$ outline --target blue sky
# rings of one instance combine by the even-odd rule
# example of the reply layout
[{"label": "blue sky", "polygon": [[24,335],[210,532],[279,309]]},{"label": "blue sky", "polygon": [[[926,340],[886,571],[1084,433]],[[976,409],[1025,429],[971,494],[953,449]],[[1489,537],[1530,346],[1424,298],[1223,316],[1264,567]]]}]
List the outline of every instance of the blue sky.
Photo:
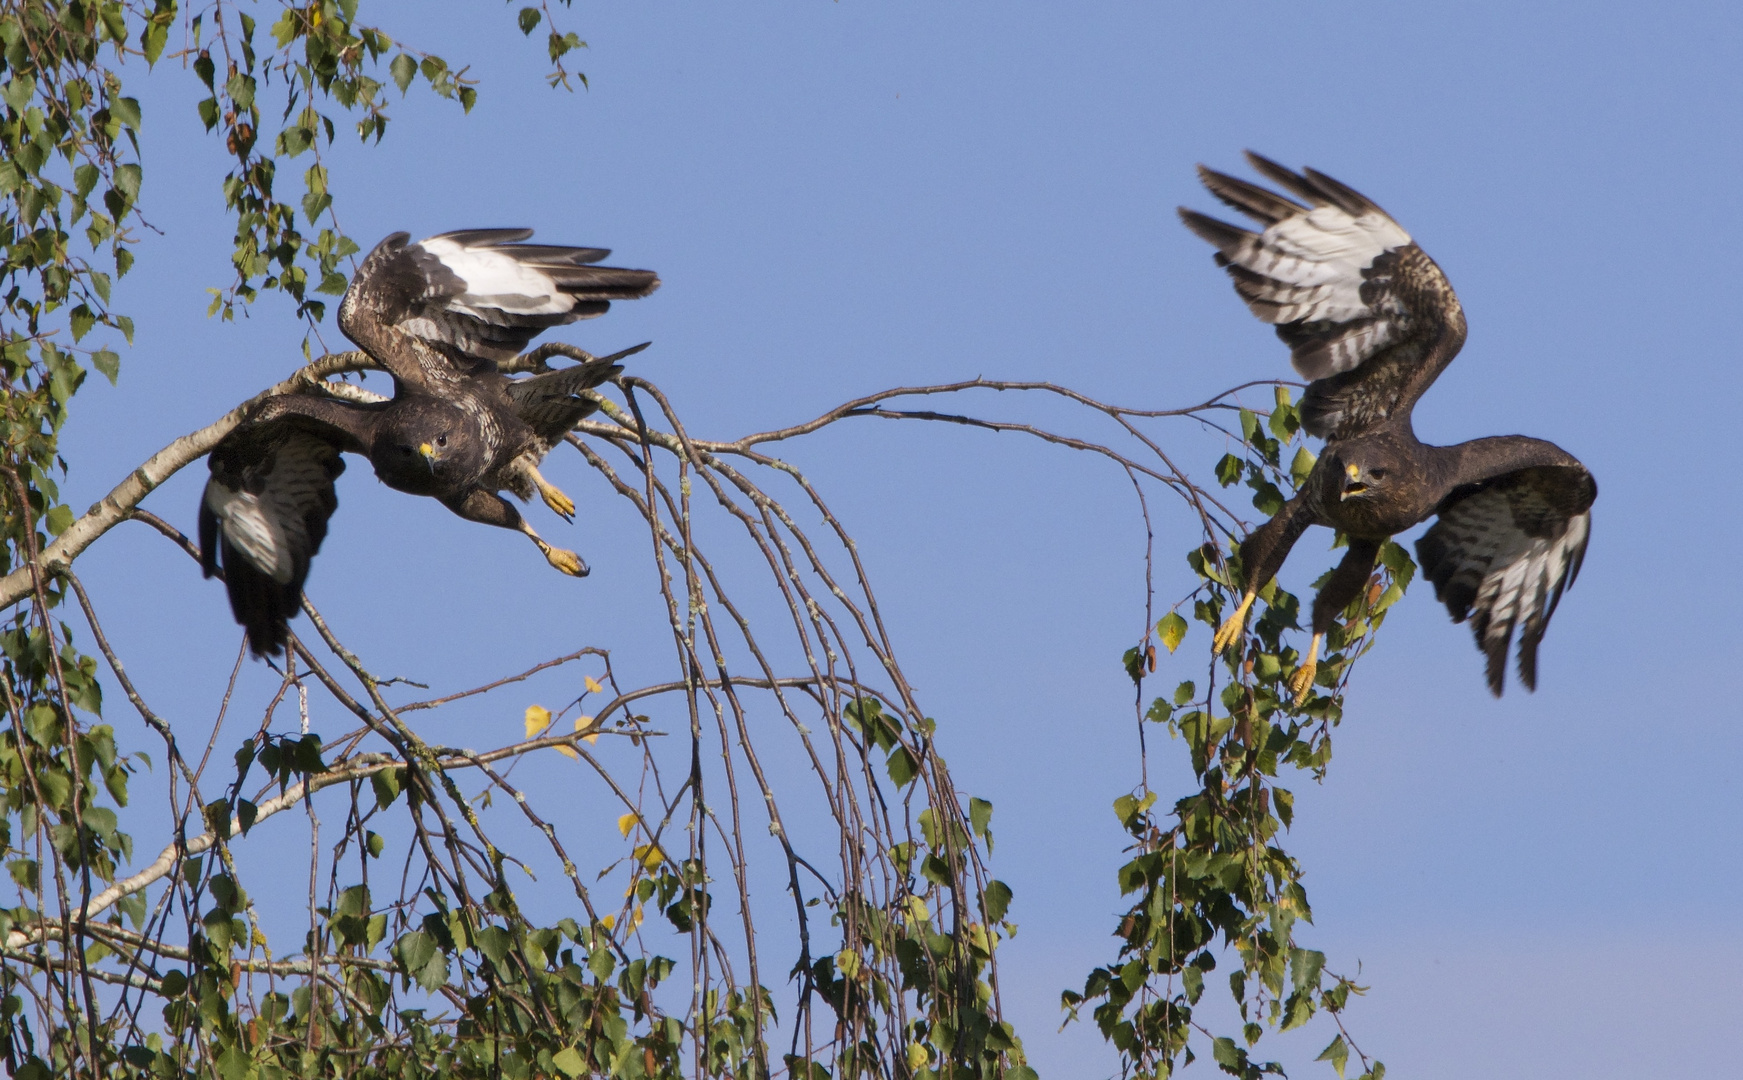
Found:
[{"label": "blue sky", "polygon": [[[1247,314],[1173,207],[1212,208],[1191,167],[1237,168],[1243,147],[1331,173],[1382,203],[1441,264],[1459,291],[1472,328],[1465,351],[1416,410],[1418,433],[1435,443],[1515,431],[1551,439],[1583,458],[1601,485],[1588,562],[1543,645],[1538,693],[1489,698],[1469,636],[1419,587],[1395,613],[1356,678],[1324,787],[1301,779],[1291,848],[1304,862],[1318,923],[1302,936],[1373,988],[1351,1011],[1351,1031],[1399,1077],[1722,1074],[1743,1020],[1738,706],[1724,677],[1743,657],[1735,630],[1734,297],[1743,15],[1728,5],[1481,4],[997,4],[583,5],[564,17],[592,46],[578,57],[593,86],[572,98],[543,88],[539,55],[495,6],[366,5],[366,16],[482,78],[474,115],[412,96],[378,148],[331,152],[340,219],[356,237],[524,222],[546,239],[613,246],[617,263],[658,269],[661,292],[563,335],[599,352],[653,338],[636,366],[670,394],[694,434],[724,438],[797,421],[876,388],[975,377],[1046,379],[1137,407],[1179,407],[1246,380],[1289,374],[1283,347]],[[861,422],[781,449],[816,480],[858,540],[898,646],[962,788],[996,804],[996,873],[1014,886],[1020,935],[1003,953],[1005,999],[1043,1076],[1108,1076],[1115,1057],[1083,1026],[1058,1034],[1057,994],[1111,955],[1121,835],[1108,807],[1136,781],[1130,687],[1117,660],[1143,626],[1143,531],[1125,476],[1085,455],[959,428]],[[435,505],[387,491],[355,464],[309,591],[389,671],[457,687],[583,643],[609,646],[629,666],[667,661],[641,532],[577,461],[552,471],[584,504],[574,528],[535,511],[545,533],[588,556],[593,578],[559,581],[522,539],[466,526]],[[198,130],[192,77],[170,67],[137,83],[147,111],[145,214],[157,228],[117,298],[141,325],[118,389],[90,386],[67,436],[72,504],[93,502],[146,455],[292,370],[300,332],[273,299],[234,325],[205,319],[206,287],[224,283],[229,233],[217,187],[223,149]],[[235,649],[220,589],[144,529],[126,525],[80,560],[122,654],[161,711],[204,733]],[[432,739],[483,746],[517,735],[520,700],[440,720]],[[1185,593],[1192,522],[1157,503],[1158,595]],[[196,465],[145,503],[191,532],[203,470]],[[1085,416],[987,397],[978,410],[1096,432]],[[1298,591],[1332,563],[1326,536],[1308,535],[1284,573]],[[1312,1031],[1260,1044],[1302,1076],[1330,1035]],[[1186,463],[1208,478],[1222,442],[1164,427]],[[1197,626],[1160,682],[1201,670],[1209,636]],[[572,783],[560,760],[524,767],[529,782]],[[1164,788],[1184,773],[1152,739],[1153,774]],[[244,688],[264,700],[270,681],[254,669]]]}]

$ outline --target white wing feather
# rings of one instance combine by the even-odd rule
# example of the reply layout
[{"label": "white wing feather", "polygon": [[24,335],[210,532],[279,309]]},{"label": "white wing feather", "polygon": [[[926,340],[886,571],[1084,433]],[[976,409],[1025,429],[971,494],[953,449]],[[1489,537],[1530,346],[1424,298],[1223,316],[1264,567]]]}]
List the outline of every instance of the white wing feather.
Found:
[{"label": "white wing feather", "polygon": [[288,584],[297,573],[299,561],[305,567],[316,545],[307,528],[307,516],[332,486],[331,449],[313,440],[287,440],[277,451],[271,471],[260,492],[234,491],[215,481],[208,482],[204,495],[205,504],[218,519],[225,538],[259,570],[281,584]]},{"label": "white wing feather", "polygon": [[1501,482],[1444,506],[1435,525],[1417,542],[1419,561],[1455,622],[1470,620],[1479,648],[1487,658],[1487,678],[1492,691],[1499,696],[1504,682],[1506,660],[1517,630],[1519,675],[1528,688],[1534,688],[1537,647],[1565,589],[1577,576],[1590,533],[1590,510],[1569,515],[1528,484],[1507,477]]},{"label": "white wing feather", "polygon": [[[1363,272],[1387,251],[1411,244],[1411,236],[1386,215],[1369,213],[1356,217],[1335,206],[1319,206],[1301,215],[1281,221],[1221,251],[1230,262],[1268,281],[1241,280],[1242,293],[1256,317],[1273,324],[1307,321],[1341,323],[1380,315],[1362,297]],[[1349,349],[1351,356],[1334,361],[1334,372],[1350,370],[1373,349]]]},{"label": "white wing feather", "polygon": [[420,241],[419,246],[440,260],[446,268],[465,283],[465,292],[446,300],[446,308],[488,322],[495,321],[493,310],[532,315],[563,315],[574,309],[575,298],[562,292],[555,280],[531,266],[490,247],[468,247],[443,236]]}]

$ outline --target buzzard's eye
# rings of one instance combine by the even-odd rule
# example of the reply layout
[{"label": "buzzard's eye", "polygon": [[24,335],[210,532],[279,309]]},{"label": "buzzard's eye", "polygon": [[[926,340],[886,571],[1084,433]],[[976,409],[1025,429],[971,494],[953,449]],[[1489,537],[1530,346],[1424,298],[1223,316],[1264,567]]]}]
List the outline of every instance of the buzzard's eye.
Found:
[{"label": "buzzard's eye", "polygon": [[1381,480],[1385,478],[1386,474],[1386,469],[1372,469],[1370,472],[1370,476],[1376,480]]},{"label": "buzzard's eye", "polygon": [[444,448],[447,444],[447,439],[445,435],[443,436],[439,436],[436,441],[438,446],[443,446]]}]

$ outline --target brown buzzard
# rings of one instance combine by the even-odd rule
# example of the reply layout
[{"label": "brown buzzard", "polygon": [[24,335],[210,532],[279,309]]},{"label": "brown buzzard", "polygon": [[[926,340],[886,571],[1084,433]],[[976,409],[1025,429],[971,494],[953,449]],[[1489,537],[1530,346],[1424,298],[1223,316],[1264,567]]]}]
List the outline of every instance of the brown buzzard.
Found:
[{"label": "brown buzzard", "polygon": [[1248,307],[1290,347],[1294,368],[1311,382],[1300,403],[1303,426],[1327,444],[1297,494],[1240,546],[1247,584],[1242,600],[1214,637],[1218,653],[1237,641],[1257,591],[1277,573],[1294,543],[1310,524],[1331,527],[1347,537],[1348,552],[1313,601],[1311,649],[1288,683],[1300,704],[1310,692],[1324,635],[1368,580],[1383,541],[1435,514],[1439,519],[1417,543],[1418,560],[1456,622],[1471,620],[1491,691],[1499,697],[1516,628],[1518,676],[1528,689],[1535,689],[1537,646],[1564,590],[1577,575],[1587,545],[1596,481],[1579,461],[1548,441],[1518,435],[1483,438],[1448,447],[1426,446],[1412,432],[1413,405],[1459,352],[1466,335],[1466,322],[1454,291],[1434,262],[1382,208],[1345,185],[1310,168],[1298,173],[1249,152],[1251,166],[1294,199],[1200,166],[1200,179],[1214,196],[1263,226],[1257,233],[1184,208],[1179,213],[1190,230],[1211,244]]},{"label": "brown buzzard", "polygon": [[208,578],[223,563],[232,610],[256,655],[279,654],[287,643],[287,622],[300,608],[302,587],[337,503],[333,482],[343,469],[342,452],[367,455],[380,481],[398,490],[437,498],[462,518],[524,532],[557,570],[578,577],[588,572],[579,556],[546,543],[499,492],[507,490],[526,500],[536,490],[556,513],[572,519],[575,504],[537,471],[543,457],[597,404],[583,393],[622,371],[614,362],[642,347],[600,359],[574,349],[583,363],[517,380],[500,373],[497,363],[514,357],[543,329],[604,314],[611,300],[644,297],[660,285],[654,272],[596,266],[606,250],[526,244],[530,229],[451,232],[413,244],[404,232],[388,237],[363,260],[339,307],[340,330],[393,376],[392,400],[368,404],[311,395],[282,395],[265,400],[208,456],[211,473],[198,513],[203,566]]}]

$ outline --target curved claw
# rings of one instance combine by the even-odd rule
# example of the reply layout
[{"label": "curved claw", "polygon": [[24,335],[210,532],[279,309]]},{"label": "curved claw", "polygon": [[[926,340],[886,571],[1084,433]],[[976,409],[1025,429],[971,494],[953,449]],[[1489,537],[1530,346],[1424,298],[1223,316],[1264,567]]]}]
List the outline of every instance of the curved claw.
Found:
[{"label": "curved claw", "polygon": [[1303,704],[1312,690],[1317,669],[1317,660],[1324,634],[1315,634],[1311,640],[1309,652],[1302,664],[1288,677],[1287,684],[1294,696],[1293,705],[1298,708]]},{"label": "curved claw", "polygon": [[567,520],[573,521],[576,508],[574,502],[562,491],[539,476],[536,480],[537,488],[542,499],[552,510]]},{"label": "curved claw", "polygon": [[547,546],[544,550],[545,557],[552,566],[566,575],[577,577],[586,577],[590,571],[586,563],[574,552],[563,549]]},{"label": "curved claw", "polygon": [[546,563],[552,564],[572,578],[587,578],[587,564],[574,552],[540,542],[539,549],[546,554]]},{"label": "curved claw", "polygon": [[1219,655],[1230,647],[1240,638],[1246,617],[1255,599],[1255,594],[1247,591],[1236,609],[1218,629],[1213,639],[1213,655]]}]

